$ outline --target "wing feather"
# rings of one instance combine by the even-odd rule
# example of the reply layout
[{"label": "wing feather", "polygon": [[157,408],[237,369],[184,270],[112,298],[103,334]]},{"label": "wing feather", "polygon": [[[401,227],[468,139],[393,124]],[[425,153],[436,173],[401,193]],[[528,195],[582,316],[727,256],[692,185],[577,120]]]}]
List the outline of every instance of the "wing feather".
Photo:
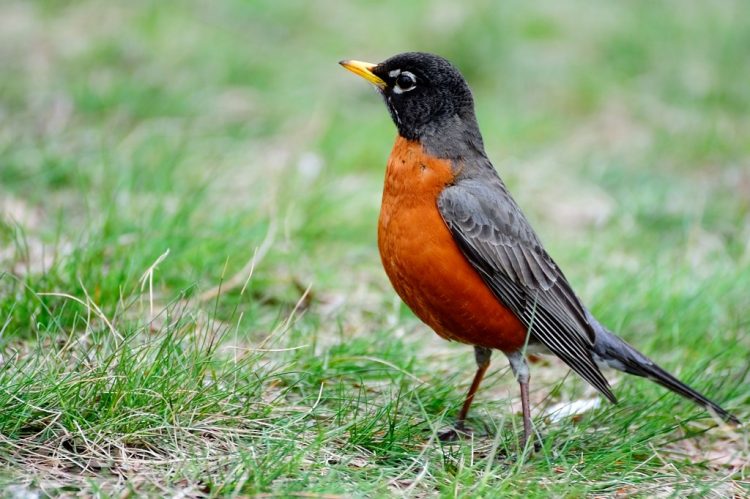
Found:
[{"label": "wing feather", "polygon": [[609,399],[615,400],[608,383],[593,360],[592,351],[596,335],[589,322],[584,308],[559,268],[544,250],[537,236],[499,178],[494,176],[480,180],[463,180],[443,190],[438,200],[438,207],[446,224],[469,261],[479,273],[498,299],[514,313],[529,330],[530,339],[543,344]]}]

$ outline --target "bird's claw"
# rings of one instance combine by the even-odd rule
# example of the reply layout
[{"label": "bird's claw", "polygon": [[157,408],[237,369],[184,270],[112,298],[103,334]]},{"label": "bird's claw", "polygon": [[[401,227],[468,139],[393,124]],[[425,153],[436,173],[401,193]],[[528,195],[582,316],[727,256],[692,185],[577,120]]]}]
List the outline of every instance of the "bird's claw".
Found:
[{"label": "bird's claw", "polygon": [[452,427],[442,431],[438,435],[438,439],[442,442],[450,442],[458,440],[462,438],[470,436],[474,432],[469,428],[467,428],[462,422],[458,422]]}]

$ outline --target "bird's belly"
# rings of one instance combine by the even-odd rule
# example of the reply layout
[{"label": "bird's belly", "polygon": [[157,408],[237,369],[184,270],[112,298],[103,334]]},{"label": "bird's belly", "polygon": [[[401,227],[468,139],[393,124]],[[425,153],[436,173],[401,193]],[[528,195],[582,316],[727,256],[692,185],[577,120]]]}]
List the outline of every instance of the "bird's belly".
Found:
[{"label": "bird's belly", "polygon": [[424,162],[396,154],[392,158],[387,171],[378,229],[378,243],[383,266],[397,293],[417,316],[444,338],[510,352],[523,347],[526,331],[520,322],[492,293],[462,253],[440,215],[437,205],[437,196],[449,180],[450,166],[430,158],[423,158]]}]

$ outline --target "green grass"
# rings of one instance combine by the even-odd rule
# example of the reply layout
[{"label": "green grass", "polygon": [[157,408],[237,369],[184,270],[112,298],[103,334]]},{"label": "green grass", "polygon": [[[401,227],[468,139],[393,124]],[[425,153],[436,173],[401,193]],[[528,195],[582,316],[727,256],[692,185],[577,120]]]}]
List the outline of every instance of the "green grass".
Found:
[{"label": "green grass", "polygon": [[532,365],[532,398],[541,451],[525,456],[519,448],[518,392],[499,354],[471,412],[475,437],[447,446],[435,438],[455,417],[474,371],[471,349],[439,340],[398,301],[379,265],[374,232],[384,165],[395,131],[373,90],[335,64],[346,57],[377,61],[403,50],[436,51],[455,62],[473,85],[488,153],[577,291],[602,321],[670,370],[727,406],[746,421],[750,418],[750,317],[750,64],[749,9],[744,2],[478,2],[469,9],[452,2],[300,3],[230,0],[218,2],[66,2],[49,0],[0,4],[0,409],[0,488],[6,495],[159,495],[524,496],[744,496],[750,493],[748,429],[719,426],[697,407],[645,381],[611,374],[620,403],[556,422],[544,412],[554,404],[597,396],[555,359]]}]

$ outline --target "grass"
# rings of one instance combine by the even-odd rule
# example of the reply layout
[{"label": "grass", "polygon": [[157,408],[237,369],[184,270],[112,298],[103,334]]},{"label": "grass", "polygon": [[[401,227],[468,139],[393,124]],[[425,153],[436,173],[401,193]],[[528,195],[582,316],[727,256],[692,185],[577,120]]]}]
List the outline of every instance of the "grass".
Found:
[{"label": "grass", "polygon": [[300,5],[261,1],[183,2],[4,2],[0,10],[0,382],[0,488],[11,497],[46,495],[513,496],[744,496],[750,493],[748,429],[719,426],[696,407],[647,382],[611,375],[621,403],[557,421],[544,411],[552,405],[596,396],[554,359],[532,366],[532,398],[542,449],[531,456],[517,448],[520,422],[516,387],[499,355],[471,412],[475,437],[448,446],[435,439],[457,413],[474,368],[470,348],[439,341],[399,303],[379,266],[374,231],[385,159],[395,133],[381,102],[364,84],[337,67],[336,61],[348,57],[378,61],[399,51],[417,49],[440,53],[458,64],[475,90],[479,119],[492,160],[578,292],[601,320],[660,363],[748,420],[750,416],[748,353],[750,258],[750,69],[746,3],[656,2],[480,2],[469,8],[450,2],[313,3]]}]

